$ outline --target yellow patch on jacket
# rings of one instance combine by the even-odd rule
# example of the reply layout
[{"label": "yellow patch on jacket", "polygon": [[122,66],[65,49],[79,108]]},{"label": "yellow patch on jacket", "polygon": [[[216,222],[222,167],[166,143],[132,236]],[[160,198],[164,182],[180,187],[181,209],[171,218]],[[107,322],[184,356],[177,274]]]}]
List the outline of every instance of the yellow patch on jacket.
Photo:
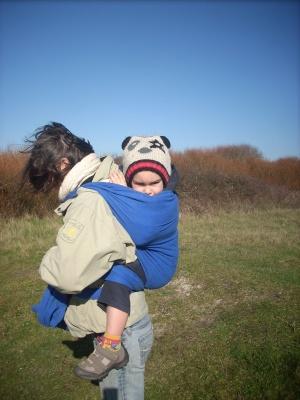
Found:
[{"label": "yellow patch on jacket", "polygon": [[69,242],[74,242],[79,235],[82,230],[84,226],[83,224],[75,220],[70,220],[63,228],[60,233],[61,238],[66,241]]}]

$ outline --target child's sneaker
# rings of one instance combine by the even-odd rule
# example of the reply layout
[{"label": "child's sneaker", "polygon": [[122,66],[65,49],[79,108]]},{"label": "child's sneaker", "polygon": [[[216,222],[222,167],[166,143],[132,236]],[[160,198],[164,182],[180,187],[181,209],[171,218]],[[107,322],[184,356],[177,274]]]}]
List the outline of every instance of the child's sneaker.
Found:
[{"label": "child's sneaker", "polygon": [[95,349],[93,353],[86,359],[80,362],[74,371],[75,375],[83,379],[92,380],[101,380],[105,378],[112,369],[119,369],[123,367],[128,363],[129,357],[127,351],[122,345],[119,351],[113,351],[108,349],[104,349],[99,343]]}]

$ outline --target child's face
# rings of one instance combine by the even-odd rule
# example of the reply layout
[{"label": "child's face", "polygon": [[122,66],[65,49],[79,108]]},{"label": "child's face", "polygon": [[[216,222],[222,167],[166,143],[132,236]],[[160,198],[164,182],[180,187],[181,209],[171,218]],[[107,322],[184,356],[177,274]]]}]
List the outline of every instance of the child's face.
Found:
[{"label": "child's face", "polygon": [[162,179],[157,173],[150,171],[140,171],[134,175],[131,185],[134,190],[144,193],[150,196],[156,195],[156,194],[160,193],[163,189],[163,183]]}]

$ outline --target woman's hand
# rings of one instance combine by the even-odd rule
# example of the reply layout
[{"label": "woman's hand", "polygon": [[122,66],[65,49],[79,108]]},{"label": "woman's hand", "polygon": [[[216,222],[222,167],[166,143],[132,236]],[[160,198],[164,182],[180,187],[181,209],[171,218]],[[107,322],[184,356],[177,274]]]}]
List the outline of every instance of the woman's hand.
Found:
[{"label": "woman's hand", "polygon": [[123,173],[118,169],[118,170],[111,172],[109,178],[112,184],[113,183],[118,184],[123,186],[127,186],[125,178]]}]

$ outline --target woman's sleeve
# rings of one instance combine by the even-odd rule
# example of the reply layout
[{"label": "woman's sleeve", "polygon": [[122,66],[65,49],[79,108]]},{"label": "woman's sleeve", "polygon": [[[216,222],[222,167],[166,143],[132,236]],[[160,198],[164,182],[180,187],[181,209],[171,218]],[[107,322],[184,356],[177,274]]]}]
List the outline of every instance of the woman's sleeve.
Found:
[{"label": "woman's sleeve", "polygon": [[68,209],[64,219],[64,225],[60,228],[56,240],[56,245],[49,249],[43,258],[39,271],[42,279],[48,284],[65,293],[76,294],[103,276],[111,267],[115,261],[133,262],[136,258],[135,253],[135,247],[129,235],[115,218],[105,200],[97,193],[90,191],[81,191],[77,197],[72,203]]}]

